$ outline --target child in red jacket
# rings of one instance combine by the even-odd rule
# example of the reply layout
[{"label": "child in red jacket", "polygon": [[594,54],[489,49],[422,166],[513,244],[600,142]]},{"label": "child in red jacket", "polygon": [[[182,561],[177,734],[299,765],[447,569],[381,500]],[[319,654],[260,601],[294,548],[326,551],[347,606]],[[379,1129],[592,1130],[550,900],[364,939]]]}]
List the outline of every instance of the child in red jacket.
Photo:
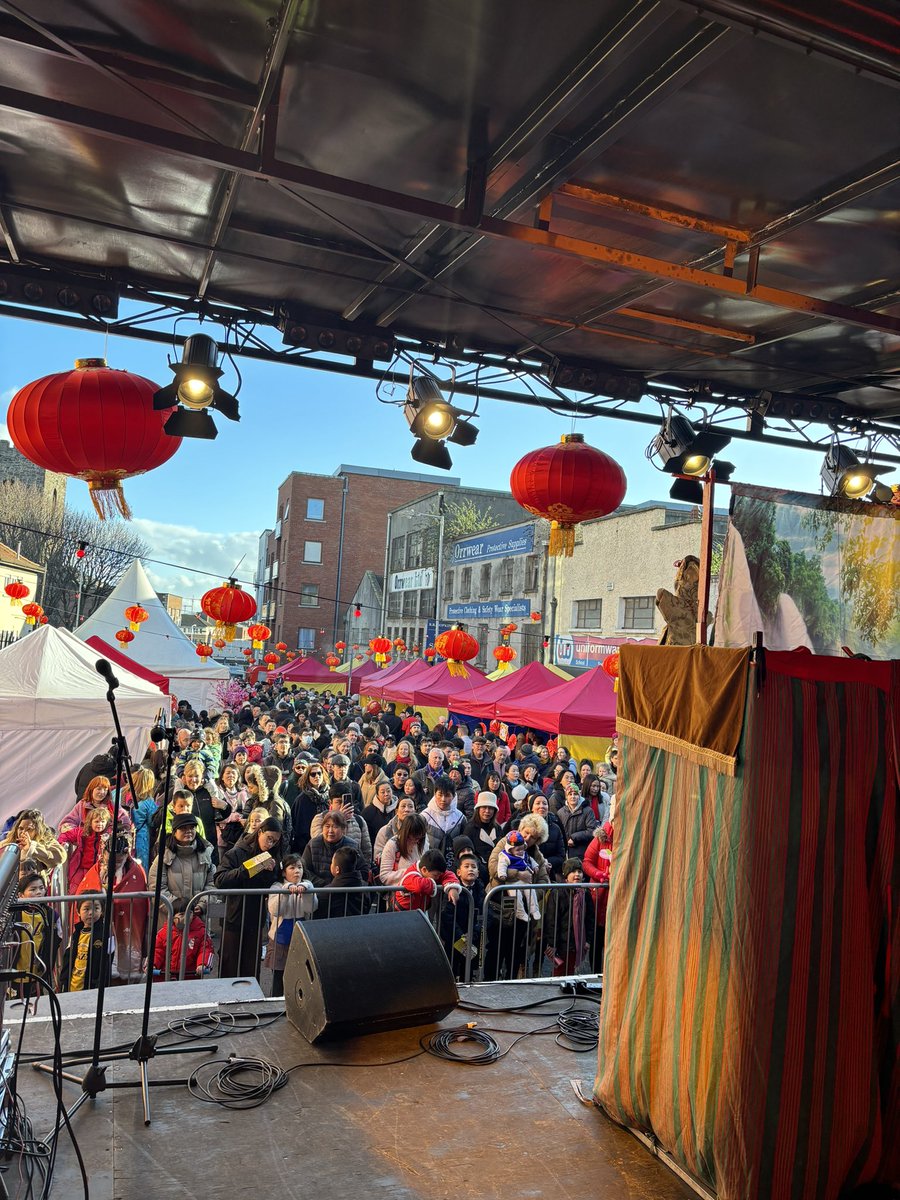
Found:
[{"label": "child in red jacket", "polygon": [[437,896],[441,887],[449,902],[455,904],[457,900],[462,886],[457,876],[447,868],[446,859],[442,853],[436,850],[427,850],[418,861],[408,868],[401,879],[401,890],[394,894],[394,909],[411,910],[427,909],[432,899]]},{"label": "child in red jacket", "polygon": [[[214,948],[203,921],[196,909],[191,914],[187,932],[187,948],[185,970],[185,978],[210,974]],[[174,914],[169,965],[169,977],[176,980],[179,976],[186,919],[187,900],[179,899],[173,903]],[[163,926],[158,932],[155,945],[153,971],[155,977],[162,976],[165,969],[167,926]]]}]

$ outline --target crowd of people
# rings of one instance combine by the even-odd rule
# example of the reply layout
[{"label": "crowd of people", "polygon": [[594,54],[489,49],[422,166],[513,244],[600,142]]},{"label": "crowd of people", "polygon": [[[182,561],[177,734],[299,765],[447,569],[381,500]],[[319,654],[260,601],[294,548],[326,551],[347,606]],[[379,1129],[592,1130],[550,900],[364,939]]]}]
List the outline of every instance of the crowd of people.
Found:
[{"label": "crowd of people", "polygon": [[[215,970],[222,976],[271,974],[272,993],[279,995],[295,922],[411,908],[426,910],[460,979],[477,959],[484,980],[601,969],[612,847],[618,750],[614,742],[603,761],[573,760],[566,746],[527,731],[511,735],[494,721],[490,727],[442,724],[429,729],[417,711],[298,690],[292,694],[264,684],[236,711],[195,713],[185,701],[178,704],[173,747],[150,744],[142,762],[117,776],[114,748],[83,765],[74,779],[75,804],[53,829],[36,808],[23,809],[6,825],[3,844],[20,847],[19,991],[30,996],[37,988],[28,971],[63,991],[139,981],[147,973],[201,976]],[[149,944],[152,893],[160,876],[164,905],[154,946]],[[109,941],[102,939],[104,900],[111,871],[114,899]],[[214,920],[209,902],[224,893],[224,915]],[[121,799],[116,835],[112,837],[115,790]],[[46,896],[86,896],[56,905]]]}]

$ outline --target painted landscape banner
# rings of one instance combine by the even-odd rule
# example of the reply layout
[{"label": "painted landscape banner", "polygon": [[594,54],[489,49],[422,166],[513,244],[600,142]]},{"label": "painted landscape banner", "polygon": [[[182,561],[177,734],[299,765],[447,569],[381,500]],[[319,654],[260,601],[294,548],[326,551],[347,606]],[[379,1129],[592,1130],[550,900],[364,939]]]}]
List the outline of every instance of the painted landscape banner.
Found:
[{"label": "painted landscape banner", "polygon": [[726,647],[752,645],[759,630],[767,647],[774,650],[805,648],[817,654],[842,655],[843,648],[878,659],[900,659],[900,507],[735,484],[732,488],[730,522],[721,565],[715,627],[715,645]]}]

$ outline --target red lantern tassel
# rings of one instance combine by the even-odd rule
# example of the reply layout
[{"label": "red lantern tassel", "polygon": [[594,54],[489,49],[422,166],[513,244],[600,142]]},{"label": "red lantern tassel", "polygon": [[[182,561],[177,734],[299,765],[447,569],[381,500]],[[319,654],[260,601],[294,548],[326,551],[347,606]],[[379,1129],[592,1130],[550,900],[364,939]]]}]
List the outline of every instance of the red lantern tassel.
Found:
[{"label": "red lantern tassel", "polygon": [[468,672],[464,663],[460,661],[450,659],[448,662],[448,668],[451,675],[467,678],[468,676]]},{"label": "red lantern tassel", "polygon": [[132,513],[125,498],[120,479],[108,476],[102,476],[88,480],[89,494],[98,517],[102,520],[112,517],[119,516],[125,519],[131,519]]},{"label": "red lantern tassel", "polygon": [[553,520],[551,527],[548,550],[549,555],[572,557],[575,543],[575,525],[560,523]]}]

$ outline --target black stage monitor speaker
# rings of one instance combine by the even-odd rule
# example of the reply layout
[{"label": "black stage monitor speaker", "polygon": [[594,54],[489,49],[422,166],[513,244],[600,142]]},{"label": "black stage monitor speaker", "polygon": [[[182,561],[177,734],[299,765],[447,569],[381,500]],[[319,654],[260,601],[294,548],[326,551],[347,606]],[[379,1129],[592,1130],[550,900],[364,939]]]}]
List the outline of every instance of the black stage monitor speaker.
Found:
[{"label": "black stage monitor speaker", "polygon": [[361,1036],[397,1028],[437,1023],[449,1014],[458,1003],[458,992],[445,951],[423,911],[402,911],[316,920],[295,924],[284,974],[286,1012],[289,1020],[311,1044],[319,1040]]}]

